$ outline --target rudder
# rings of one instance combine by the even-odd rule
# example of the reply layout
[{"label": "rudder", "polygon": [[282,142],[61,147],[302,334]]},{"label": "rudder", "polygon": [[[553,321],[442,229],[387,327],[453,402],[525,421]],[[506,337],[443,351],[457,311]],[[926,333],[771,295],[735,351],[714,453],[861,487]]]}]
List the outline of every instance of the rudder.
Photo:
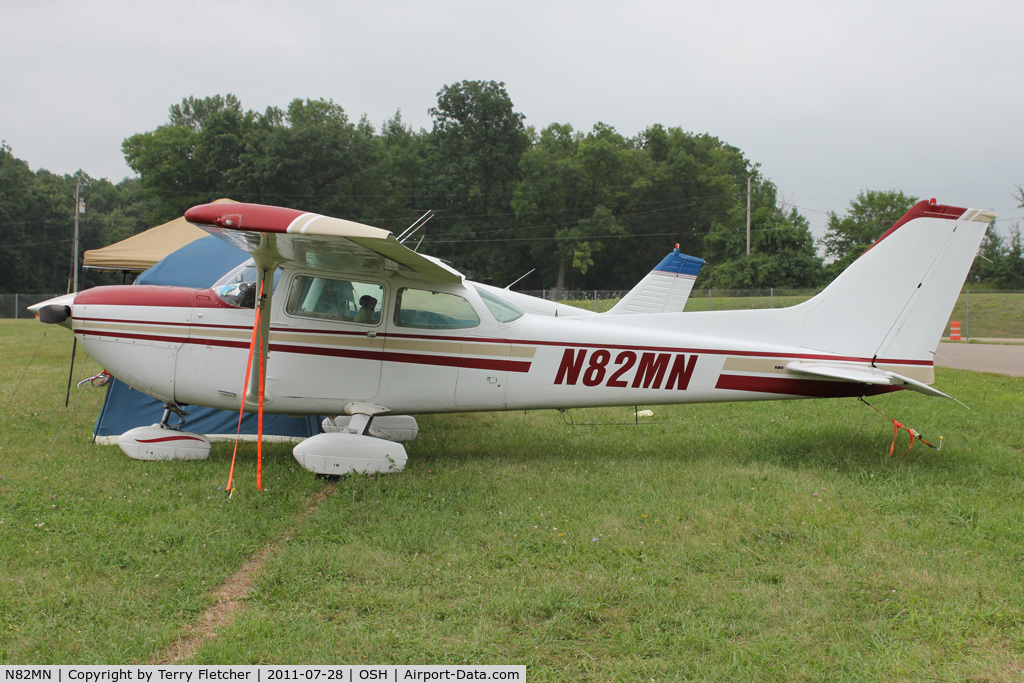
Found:
[{"label": "rudder", "polygon": [[932,357],[988,225],[995,217],[992,212],[940,205],[933,200],[919,202],[817,296],[797,307],[803,314],[804,326],[801,346],[807,349],[848,356],[898,361],[932,361]]}]

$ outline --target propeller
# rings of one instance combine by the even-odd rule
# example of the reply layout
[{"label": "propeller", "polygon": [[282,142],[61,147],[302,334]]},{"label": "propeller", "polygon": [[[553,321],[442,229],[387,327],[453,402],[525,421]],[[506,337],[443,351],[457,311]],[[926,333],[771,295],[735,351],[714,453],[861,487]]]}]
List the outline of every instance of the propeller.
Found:
[{"label": "propeller", "polygon": [[60,324],[67,320],[71,313],[70,307],[62,304],[51,304],[41,307],[38,311],[40,321],[49,324]]}]

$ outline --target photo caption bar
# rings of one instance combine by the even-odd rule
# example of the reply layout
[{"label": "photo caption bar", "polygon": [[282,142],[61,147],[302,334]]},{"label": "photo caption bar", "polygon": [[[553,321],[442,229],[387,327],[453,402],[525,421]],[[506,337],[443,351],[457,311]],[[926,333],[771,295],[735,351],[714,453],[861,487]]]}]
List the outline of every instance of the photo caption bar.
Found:
[{"label": "photo caption bar", "polygon": [[346,665],[298,666],[254,665],[250,666],[198,665],[163,666],[155,665],[0,665],[0,681],[41,681],[51,683],[198,683],[238,681],[248,683],[294,682],[349,683],[371,681],[385,683],[431,683],[439,681],[513,681],[522,682],[526,680],[525,665],[433,665],[411,666],[406,665],[350,666]]}]

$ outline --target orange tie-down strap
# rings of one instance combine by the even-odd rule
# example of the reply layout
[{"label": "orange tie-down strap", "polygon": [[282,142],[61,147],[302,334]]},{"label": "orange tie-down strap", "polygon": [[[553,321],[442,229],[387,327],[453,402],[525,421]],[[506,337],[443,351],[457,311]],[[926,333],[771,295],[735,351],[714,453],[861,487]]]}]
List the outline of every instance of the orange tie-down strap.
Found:
[{"label": "orange tie-down strap", "polygon": [[[250,375],[254,356],[257,345],[262,348],[262,335],[260,324],[264,298],[263,281],[256,305],[254,324],[250,344],[244,379],[242,396],[232,458],[226,490],[230,497],[233,493],[233,478],[246,396],[248,391]],[[263,378],[264,370],[262,352],[259,363],[258,418],[257,463],[257,489],[261,491],[263,416]]]},{"label": "orange tie-down strap", "polygon": [[896,420],[892,418],[876,407],[866,401],[862,396],[859,400],[874,410],[888,419],[893,423],[893,438],[890,447],[888,457],[893,457],[899,432],[902,429],[908,433],[910,441],[908,447],[900,454],[900,458],[904,456],[910,451],[914,444],[915,440],[917,440],[936,450],[941,450],[943,437],[939,436],[939,445],[937,446],[929,442],[917,430],[908,427]]}]

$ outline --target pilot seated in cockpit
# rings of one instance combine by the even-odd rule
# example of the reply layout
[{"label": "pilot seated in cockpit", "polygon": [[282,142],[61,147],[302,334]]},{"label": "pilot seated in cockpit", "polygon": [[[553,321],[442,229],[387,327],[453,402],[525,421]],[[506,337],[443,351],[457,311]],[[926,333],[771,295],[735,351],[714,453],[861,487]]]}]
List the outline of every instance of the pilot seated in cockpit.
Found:
[{"label": "pilot seated in cockpit", "polygon": [[377,303],[377,299],[369,295],[363,295],[359,300],[360,308],[355,317],[353,322],[360,323],[372,323],[376,322],[376,318],[374,311]]}]

